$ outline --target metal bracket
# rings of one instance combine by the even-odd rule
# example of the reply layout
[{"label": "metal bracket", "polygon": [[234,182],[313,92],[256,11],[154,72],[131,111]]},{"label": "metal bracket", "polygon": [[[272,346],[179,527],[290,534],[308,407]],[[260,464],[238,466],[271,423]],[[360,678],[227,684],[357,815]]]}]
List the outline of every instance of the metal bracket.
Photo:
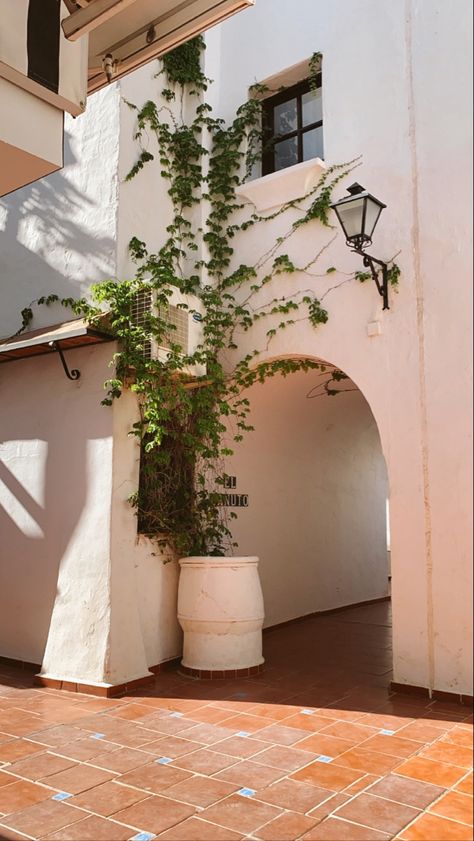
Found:
[{"label": "metal bracket", "polygon": [[[388,298],[388,265],[384,262],[367,254],[360,249],[354,247],[353,251],[363,257],[363,265],[371,270],[372,277],[375,282],[377,289],[383,300],[383,310],[387,310],[390,309]],[[380,266],[382,271],[382,282],[379,280],[379,272],[375,266]]]},{"label": "metal bracket", "polygon": [[65,373],[69,380],[77,381],[80,378],[81,374],[78,369],[72,369],[69,371],[62,349],[58,341],[53,341],[48,343],[53,351],[57,351],[60,357],[61,362]]}]

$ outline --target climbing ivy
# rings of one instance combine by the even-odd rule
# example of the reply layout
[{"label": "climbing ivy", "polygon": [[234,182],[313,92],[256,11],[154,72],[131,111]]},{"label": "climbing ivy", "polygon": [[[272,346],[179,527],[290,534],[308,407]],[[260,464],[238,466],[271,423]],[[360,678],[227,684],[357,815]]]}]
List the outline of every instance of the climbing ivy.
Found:
[{"label": "climbing ivy", "polygon": [[[156,136],[161,176],[167,183],[173,211],[161,245],[155,254],[137,236],[130,241],[130,254],[137,268],[132,280],[103,282],[92,287],[92,302],[64,299],[60,302],[93,320],[107,310],[109,328],[118,340],[113,377],[107,381],[104,404],[111,405],[128,387],[136,394],[141,415],[131,431],[141,441],[141,482],[131,500],[137,511],[140,528],[180,555],[227,554],[233,545],[227,509],[222,505],[226,482],[225,461],[251,428],[248,388],[277,375],[285,377],[299,371],[317,370],[324,376],[328,368],[310,358],[266,360],[265,355],[278,333],[303,320],[318,328],[329,320],[323,299],[355,275],[343,279],[318,296],[312,288],[304,290],[290,283],[288,292],[281,295],[281,279],[293,276],[324,277],[337,271],[333,265],[318,274],[313,269],[322,258],[327,244],[306,265],[297,265],[286,251],[291,238],[302,226],[318,224],[329,229],[329,211],[334,188],[350,172],[356,162],[328,167],[314,189],[267,215],[249,211],[237,194],[237,187],[250,175],[262,149],[261,102],[265,90],[257,84],[230,124],[214,116],[204,97],[209,83],[202,70],[203,38],[198,38],[165,55],[158,76],[166,82],[158,102],[148,101],[141,107],[127,103],[136,115],[135,138],[139,147],[137,159],[126,178],[132,180],[155,158],[149,147],[150,136]],[[235,238],[257,225],[266,226],[278,217],[293,219],[265,254],[252,264],[235,266]],[[203,337],[191,353],[180,346],[169,308],[179,294],[179,306],[200,323]],[[325,395],[334,395],[345,374],[330,368],[322,383]],[[256,346],[242,356],[240,335],[252,331]],[[139,296],[155,305],[144,309],[140,320],[133,316]],[[322,56],[316,53],[310,61],[310,77],[315,80]],[[32,307],[22,311],[22,330],[32,319]],[[168,348],[164,354],[149,354],[150,345]],[[36,302],[50,305],[59,299],[55,295]],[[391,267],[391,283],[398,281],[398,267]],[[278,278],[278,294],[270,290]]]}]

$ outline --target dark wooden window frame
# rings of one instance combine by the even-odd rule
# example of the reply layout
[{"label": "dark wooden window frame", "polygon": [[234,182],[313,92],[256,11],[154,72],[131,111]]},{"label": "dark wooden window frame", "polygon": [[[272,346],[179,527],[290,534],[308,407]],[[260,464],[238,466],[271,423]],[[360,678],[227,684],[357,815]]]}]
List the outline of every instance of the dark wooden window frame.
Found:
[{"label": "dark wooden window frame", "polygon": [[[323,126],[323,119],[303,127],[302,110],[302,97],[312,89],[309,78],[293,86],[286,88],[277,94],[268,98],[263,101],[263,143],[262,166],[262,176],[275,172],[274,153],[275,144],[281,141],[297,137],[298,147],[298,163],[303,162],[303,137],[307,132]],[[274,108],[292,99],[297,99],[297,128],[289,133],[274,135]],[[316,77],[316,88],[322,88],[322,76],[320,72]]]}]

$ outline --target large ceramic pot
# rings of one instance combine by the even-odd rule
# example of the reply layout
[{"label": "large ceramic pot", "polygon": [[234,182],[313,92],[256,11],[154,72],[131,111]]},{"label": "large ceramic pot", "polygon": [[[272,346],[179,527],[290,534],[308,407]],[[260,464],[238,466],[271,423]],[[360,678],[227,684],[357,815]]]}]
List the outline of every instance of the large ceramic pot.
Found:
[{"label": "large ceramic pot", "polygon": [[179,561],[181,569],[178,596],[178,619],[184,633],[183,669],[203,677],[226,677],[233,673],[245,674],[248,670],[254,673],[260,670],[264,661],[262,655],[262,629],[264,617],[263,597],[258,571],[258,557],[187,557]]}]

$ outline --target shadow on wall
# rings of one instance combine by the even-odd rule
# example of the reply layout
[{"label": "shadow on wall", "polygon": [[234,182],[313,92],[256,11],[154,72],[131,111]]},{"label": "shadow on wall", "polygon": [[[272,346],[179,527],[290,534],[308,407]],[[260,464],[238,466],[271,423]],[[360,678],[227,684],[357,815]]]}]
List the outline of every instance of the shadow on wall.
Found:
[{"label": "shadow on wall", "polygon": [[[113,276],[115,272],[115,237],[105,235],[105,230],[115,230],[107,220],[114,211],[106,196],[100,194],[91,181],[90,189],[79,189],[75,182],[87,185],[86,170],[73,149],[79,145],[71,134],[65,133],[64,149],[65,161],[64,169],[0,199],[0,258],[2,309],[0,319],[0,335],[7,335],[17,329],[20,310],[39,296],[52,292],[67,296],[84,294],[92,282]],[[38,314],[38,324],[62,320],[64,313],[52,318],[50,310]]]},{"label": "shadow on wall", "polygon": [[95,388],[85,388],[65,380],[59,361],[56,357],[13,363],[1,367],[1,402],[10,409],[1,413],[0,425],[0,655],[39,664],[42,660],[55,599],[60,565],[69,563],[73,556],[85,558],[101,551],[107,535],[108,520],[101,517],[99,499],[106,496],[102,486],[98,492],[93,468],[107,480],[106,463],[100,464],[101,451],[110,435],[110,413],[100,405],[100,391],[102,384],[103,360],[93,356],[94,349],[70,353],[82,371],[84,381],[95,379]]}]

